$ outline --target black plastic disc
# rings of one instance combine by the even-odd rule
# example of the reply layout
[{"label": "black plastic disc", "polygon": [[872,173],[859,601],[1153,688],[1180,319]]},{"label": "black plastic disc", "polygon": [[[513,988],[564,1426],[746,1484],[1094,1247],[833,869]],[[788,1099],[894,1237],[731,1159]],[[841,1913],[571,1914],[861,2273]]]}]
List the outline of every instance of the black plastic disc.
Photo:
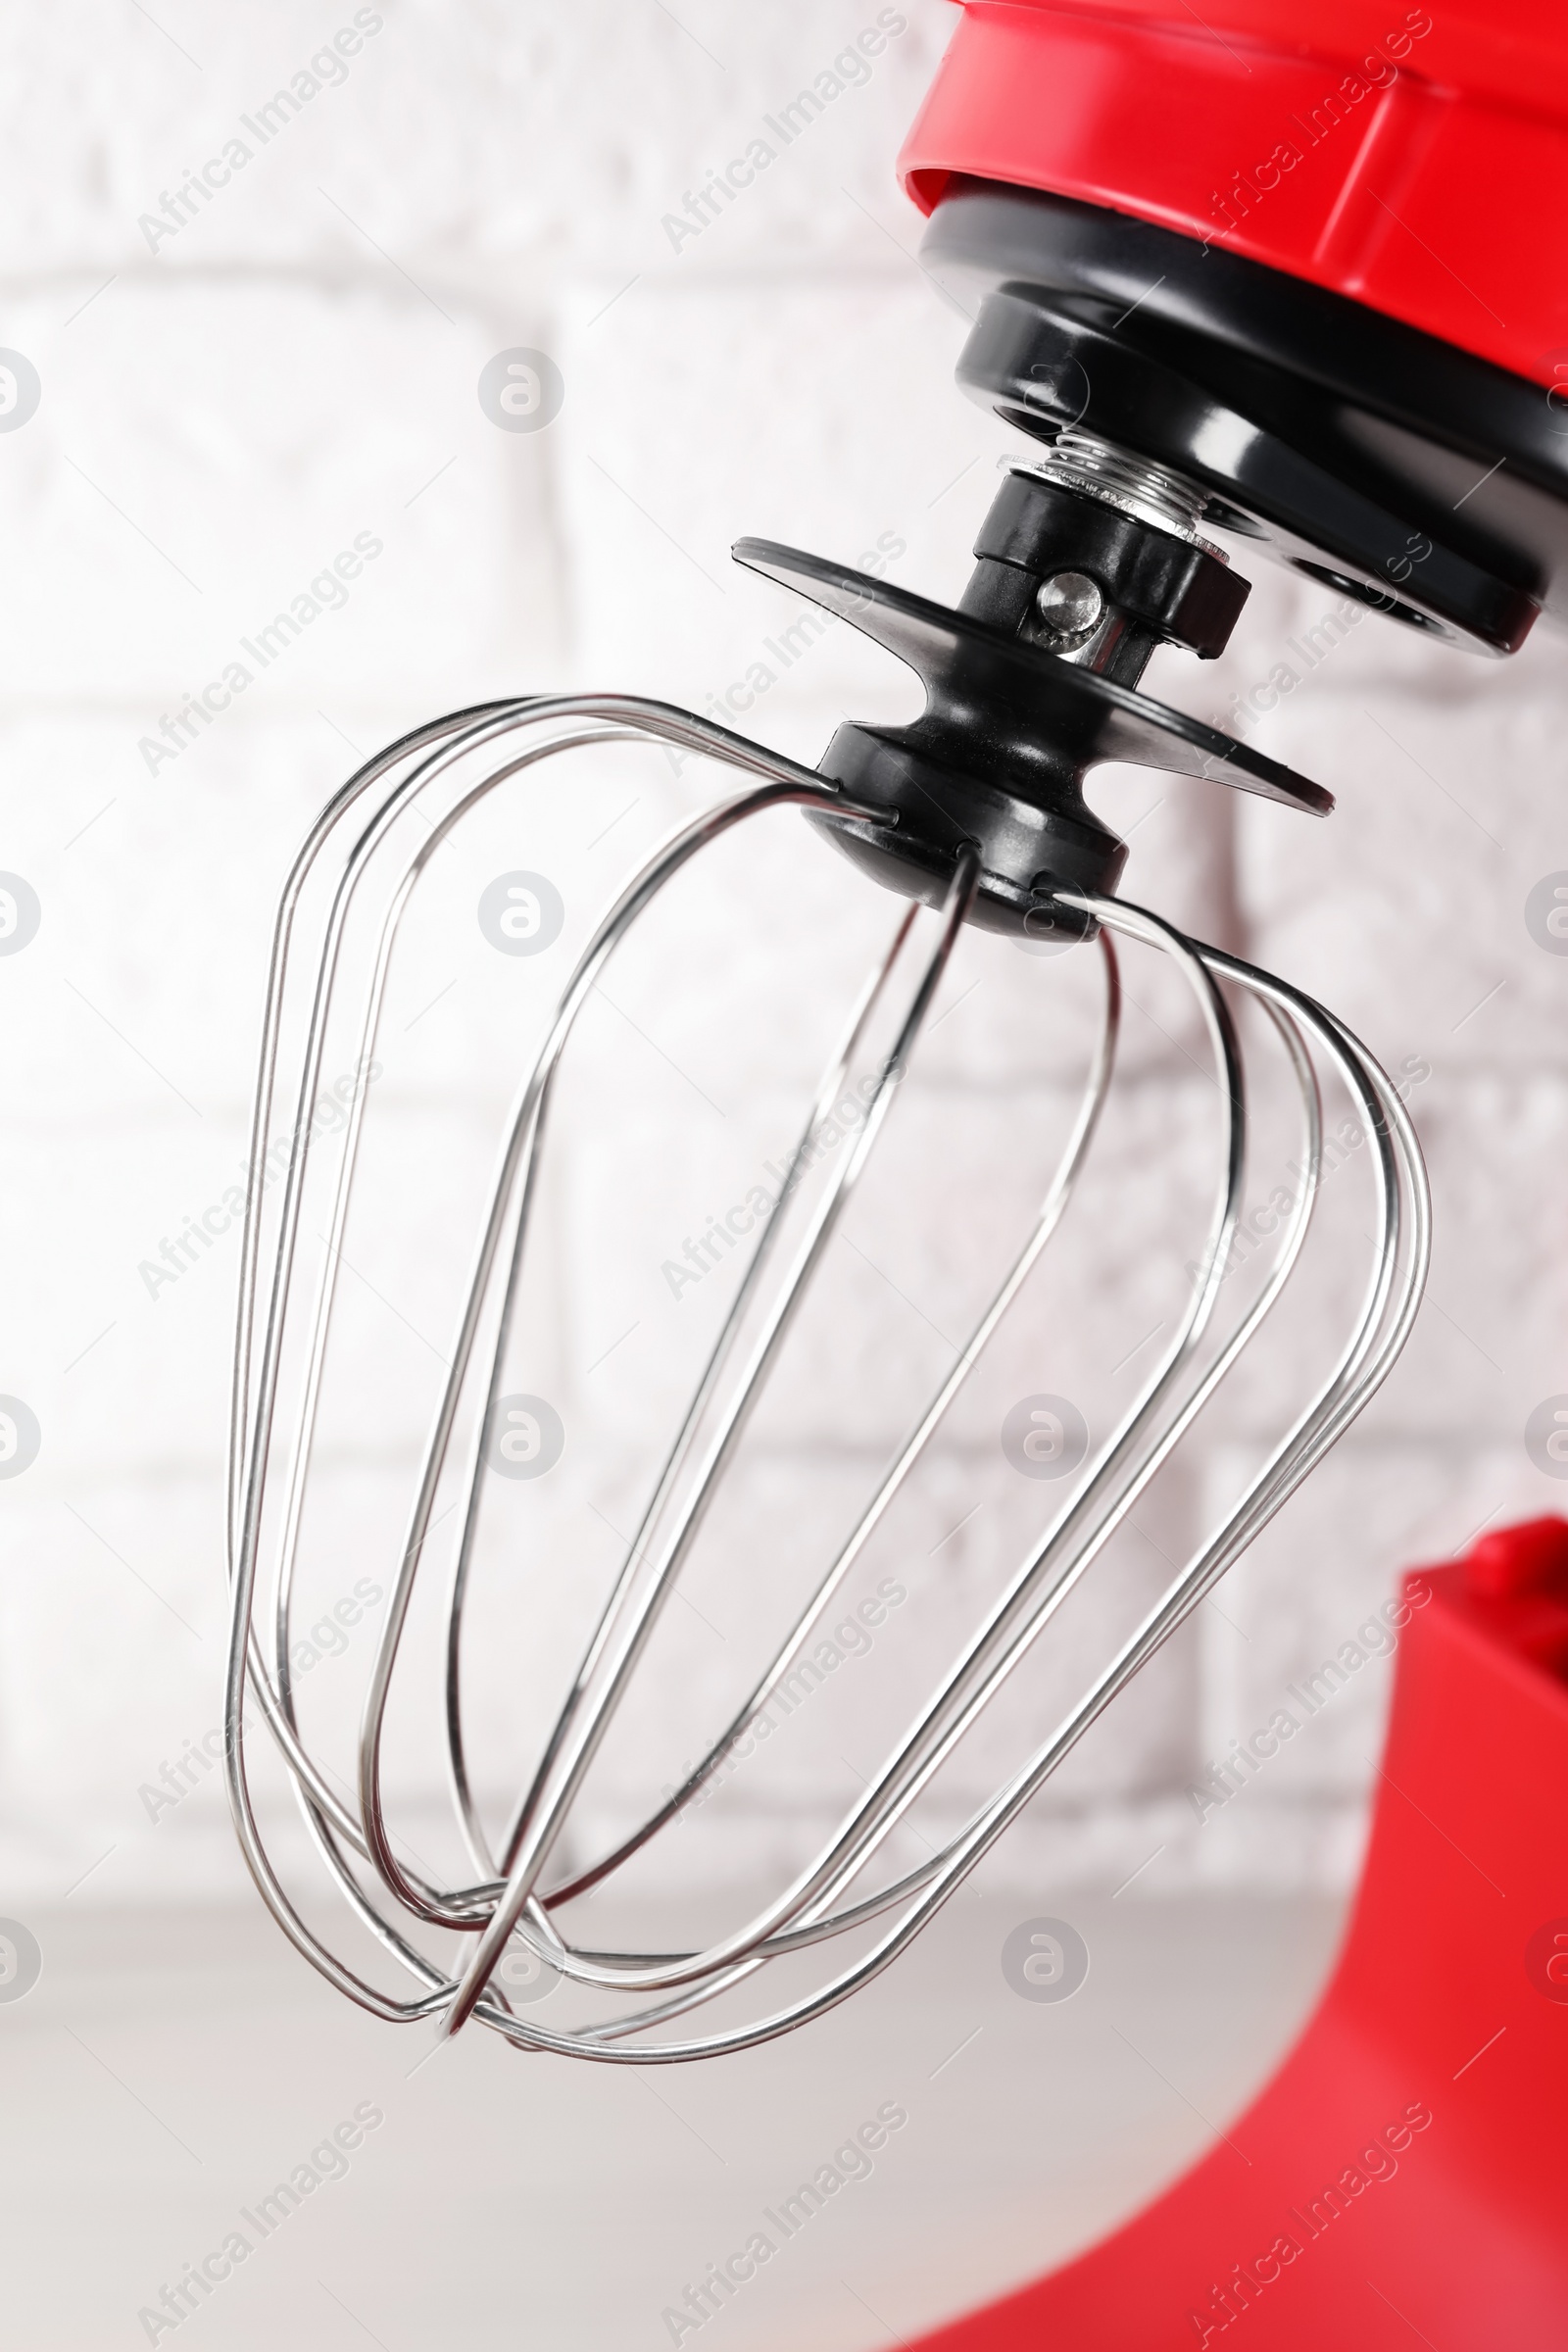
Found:
[{"label": "black plastic disc", "polygon": [[1220,781],[1321,817],[1335,807],[1331,794],[1269,757],[1180,711],[936,603],[842,564],[765,540],[742,539],[731,550],[736,561],[796,590],[844,618],[907,663],[922,678],[936,712],[955,694],[982,725],[975,753],[985,753],[990,774],[1020,745],[1000,740],[1025,729],[1063,755],[1078,777],[1095,765],[1117,761]]}]

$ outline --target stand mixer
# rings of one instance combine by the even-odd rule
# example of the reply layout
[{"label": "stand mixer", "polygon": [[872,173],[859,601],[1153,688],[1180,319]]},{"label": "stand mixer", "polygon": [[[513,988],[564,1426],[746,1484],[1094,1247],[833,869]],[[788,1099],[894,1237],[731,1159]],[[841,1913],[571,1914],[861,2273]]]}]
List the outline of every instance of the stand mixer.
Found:
[{"label": "stand mixer", "polygon": [[[1145,696],[1139,681],[1156,646],[1218,657],[1248,598],[1216,529],[1455,649],[1506,655],[1558,594],[1568,472],[1546,400],[1499,361],[1218,242],[1088,200],[1063,167],[1017,164],[964,77],[974,42],[1054,12],[975,10],[909,145],[908,183],[932,216],[923,262],[975,318],[958,380],[1021,437],[975,541],[976,569],[956,608],[772,541],[740,540],[735,560],[851,623],[920,676],[926,708],[909,725],[843,724],[813,771],[691,713],[635,697],[580,693],[490,703],[430,722],[366,764],[324,808],[287,878],[274,930],[252,1136],[254,1166],[282,1105],[296,1136],[285,1182],[247,1204],[231,1426],[226,1767],[232,1810],[250,1870],[285,1935],[339,1990],[385,2021],[486,2025],[516,2047],[619,2063],[663,2064],[743,2049],[807,2023],[867,1983],[906,1946],[1362,1409],[1392,1367],[1420,1304],[1429,1212],[1418,1145],[1395,1085],[1334,1014],[1294,988],[1117,895],[1127,850],[1083,798],[1086,775],[1113,760],[1222,783],[1279,804],[1281,823],[1329,814],[1329,794],[1246,743]],[[890,944],[846,1013],[768,1209],[758,1217],[693,1396],[674,1417],[616,1574],[545,1717],[507,1820],[485,1819],[468,1771],[464,1635],[498,1454],[526,1462],[551,1435],[511,1386],[556,1092],[581,1012],[630,932],[698,855],[786,808],[899,902]],[[507,1120],[434,1413],[408,1481],[406,1527],[364,1696],[354,1784],[338,1779],[304,1733],[289,1665],[295,1570],[361,1145],[375,1114],[362,1090],[336,1137],[312,1127],[331,1036],[373,1059],[406,910],[443,848],[491,793],[556,756],[619,743],[660,744],[729,770],[729,794],[677,831],[627,883],[580,955]],[[603,1947],[576,1909],[661,1840],[748,1749],[1093,1177],[1096,1139],[1115,1078],[1124,951],[1159,959],[1187,991],[1212,1081],[1211,1192],[1198,1226],[1172,1242],[1193,1272],[1187,1300],[1130,1404],[1096,1445],[827,1837],[779,1861],[760,1906],[721,1935],[664,1951]],[[811,1564],[786,1630],[768,1634],[674,1788],[651,1781],[636,1816],[606,1839],[584,1802],[596,1760],[657,1656],[655,1638],[911,1072],[952,957],[969,928],[1100,961],[1102,1005],[1069,1133],[998,1287],[839,1541]],[[1069,1705],[1024,1744],[958,1831],[906,1866],[892,1843],[1274,1316],[1315,1301],[1307,1250],[1324,1168],[1325,1087],[1366,1137],[1360,1294],[1321,1373],[1301,1373],[1273,1446],[1128,1633],[1094,1660]],[[445,1576],[442,1732],[465,1873],[418,1865],[394,1828],[386,1788],[387,1720],[423,1592]],[[270,1851],[250,1786],[258,1731],[274,1746],[338,1906],[387,1963],[371,1975],[306,1913]],[[1295,1102],[1294,1186],[1268,1245],[1234,1281],[1238,1218],[1271,1166],[1248,1116],[1261,1060]],[[345,1010],[345,940],[368,924],[366,985]],[[310,1200],[326,1222],[314,1287],[298,1273]],[[1045,1404],[1023,1442],[1037,1462],[1066,1443]],[[1049,953],[1036,965],[1043,1020],[1063,963]],[[724,2008],[709,2032],[675,2024],[710,2001]],[[546,2023],[532,2004],[539,1984],[564,1994]]]}]

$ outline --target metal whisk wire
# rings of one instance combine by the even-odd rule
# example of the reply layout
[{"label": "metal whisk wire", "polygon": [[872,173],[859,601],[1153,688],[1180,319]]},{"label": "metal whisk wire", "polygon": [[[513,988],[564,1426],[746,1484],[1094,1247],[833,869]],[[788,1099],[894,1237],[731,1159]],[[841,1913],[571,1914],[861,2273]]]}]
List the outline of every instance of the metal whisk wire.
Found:
[{"label": "metal whisk wire", "polygon": [[[1429,1216],[1419,1150],[1396,1090],[1344,1026],[1298,991],[1117,900],[1059,894],[1098,922],[1105,986],[1102,1028],[1074,1123],[1029,1236],[956,1358],[747,1697],[680,1785],[596,1860],[545,1886],[550,1859],[896,1097],[978,883],[978,858],[961,855],[854,1144],[820,1191],[783,1281],[763,1305],[763,1285],[813,1140],[904,961],[918,909],[908,908],[851,1012],[699,1381],[497,1858],[472,1798],[463,1735],[462,1637],[484,1482],[554,1081],[588,992],[631,925],[697,852],[754,815],[786,804],[845,813],[845,798],[808,771],[687,713],[628,697],[554,697],[480,707],[417,731],[367,765],[324,809],[288,876],[274,932],[251,1145],[257,1170],[275,1094],[296,916],[316,862],[376,782],[404,769],[354,838],[331,898],[303,1045],[295,1136],[279,1209],[257,1356],[263,1200],[254,1177],[247,1206],[235,1361],[228,1514],[232,1609],[226,1702],[229,1795],[247,1863],[285,1934],[341,1991],[389,2021],[435,2015],[449,2034],[473,2015],[518,2046],[632,2063],[666,2063],[749,2046],[820,2014],[889,1964],[1008,1827],[1063,1757],[1298,1484],[1385,1378],[1414,1316],[1426,1266]],[[359,1094],[345,1126],[285,1474],[276,1481],[274,1425],[316,1098],[345,928],[371,863],[416,797],[519,730],[529,737],[460,791],[405,864],[383,914],[359,1040],[372,1054],[400,924],[417,882],[462,818],[506,778],[557,752],[609,741],[662,741],[701,752],[761,779],[678,831],[624,891],[584,951],[511,1117],[392,1588],[362,1724],[357,1805],[340,1794],[304,1745],[287,1663],[293,1582],[337,1276],[366,1110]],[[564,1937],[552,1915],[609,1879],[681,1814],[766,1706],[931,1440],[1061,1221],[1100,1122],[1114,1065],[1120,1003],[1114,934],[1164,953],[1186,980],[1208,1041],[1223,1110],[1223,1152],[1194,1289],[1171,1342],[1080,1485],[990,1608],[829,1841],[751,1921],[698,1952],[594,1952]],[[1234,1506],[1042,1745],[938,1852],[868,1893],[851,1891],[1074,1591],[1249,1345],[1289,1280],[1308,1233],[1321,1168],[1322,1116],[1312,1047],[1346,1087],[1371,1137],[1377,1225],[1366,1296],[1337,1362]],[[470,1886],[437,1887],[394,1852],[381,1790],[383,1729],[400,1648],[485,1318],[489,1362],[468,1446],[444,1644],[446,1741],[459,1831],[478,1878]],[[1220,980],[1261,1008],[1300,1099],[1302,1181],[1259,1294],[1203,1360],[1239,1213],[1248,1139],[1242,1056]],[[290,1779],[313,1842],[353,1913],[422,1989],[402,2000],[365,1980],[306,1924],[269,1860],[250,1795],[244,1745],[247,1696],[254,1697]],[[767,2016],[694,2039],[623,2042],[736,1987],[772,1962],[884,1918],[902,1914],[846,1968]],[[495,1969],[513,1939],[572,1983],[653,2002],[569,2032],[512,2010]],[[284,1488],[273,1573],[271,1663],[255,1619],[269,1481]],[[412,1942],[394,1913],[476,1937],[466,1968],[450,1977]],[[754,1311],[761,1326],[728,1394],[723,1381]]]},{"label": "metal whisk wire", "polygon": [[[375,851],[416,797],[477,748],[521,727],[587,718],[605,723],[540,744],[490,770],[450,814],[439,835],[515,769],[563,750],[601,741],[665,741],[770,780],[685,827],[612,907],[574,974],[571,1009],[579,1007],[593,974],[649,899],[692,854],[747,815],[789,803],[839,809],[853,804],[809,772],[705,720],[638,697],[533,697],[454,713],[406,736],[365,765],[325,807],[297,856],[282,892],[273,936],[253,1115],[230,1419],[228,1536],[233,1609],[225,1690],[226,1768],[230,1804],[248,1865],[285,1933],[341,1988],[387,2017],[417,2014],[429,2004],[392,2002],[338,1962],[307,1929],[270,1868],[257,1831],[243,1759],[244,1698],[249,1687],[291,1776],[318,1845],[334,1832],[367,1861],[373,1857],[372,1830],[346,1808],[299,1740],[286,1684],[271,1677],[253,1621],[257,1554],[270,1450],[284,1321],[312,1135],[310,1109],[320,1082],[326,1020],[347,915]],[[289,958],[302,893],[326,845],[372,785],[414,759],[355,842],[336,885],[312,999],[258,1374],[253,1378],[262,1203],[259,1176],[275,1090]],[[308,1466],[324,1337],[339,1250],[329,1246],[318,1298],[310,1370],[297,1432],[277,1595],[278,1647],[286,1662],[288,1602],[301,1490]],[[383,925],[375,987],[364,1029],[373,1035],[392,941],[433,840],[411,862]],[[333,1214],[333,1235],[339,1239],[363,1122],[362,1097],[351,1108]],[[428,1977],[428,1965],[352,1887],[353,1907],[398,1958]],[[536,1133],[554,1061],[548,1045],[533,1088],[513,1125],[509,1150],[517,1154],[529,1110]],[[440,1918],[445,1907],[436,1890],[397,1873],[421,1915]],[[492,1889],[460,1890],[455,1915],[465,1921]],[[326,1856],[346,1893],[352,1886],[334,1846]],[[557,1055],[570,1018],[552,1033]]]}]

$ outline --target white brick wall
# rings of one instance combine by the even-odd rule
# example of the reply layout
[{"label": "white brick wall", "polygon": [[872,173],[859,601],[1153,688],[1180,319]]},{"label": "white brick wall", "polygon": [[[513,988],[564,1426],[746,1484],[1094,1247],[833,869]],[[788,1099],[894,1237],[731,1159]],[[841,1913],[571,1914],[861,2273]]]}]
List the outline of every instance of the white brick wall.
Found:
[{"label": "white brick wall", "polygon": [[[964,327],[913,263],[919,225],[892,182],[892,158],[947,36],[951,11],[919,0],[870,74],[678,252],[661,221],[876,14],[855,5],[516,8],[388,1],[348,66],[155,251],[137,221],[223,145],[356,12],[100,3],[12,26],[13,64],[35,96],[8,139],[0,339],[40,369],[39,413],[0,444],[0,862],[39,894],[39,935],[0,968],[7,1303],[0,1385],[38,1414],[41,1456],[0,1492],[0,1885],[28,1900],[228,1888],[237,1874],[211,1781],[154,1826],[137,1790],[218,1719],[222,1635],[220,1494],[235,1237],[151,1296],[138,1268],[238,1174],[272,899],[294,842],[355,757],[442,707],[549,684],[625,688],[707,709],[761,660],[790,600],[727,561],[734,536],[764,533],[854,561],[882,537],[902,581],[954,596],[1005,437],[951,382]],[[1124,770],[1096,797],[1135,841],[1128,893],[1321,993],[1387,1058],[1431,1062],[1411,1104],[1431,1156],[1440,1223],[1430,1305],[1403,1365],[1352,1441],[1077,1757],[991,1870],[1025,1883],[1118,1882],[1159,1847],[1148,1884],[1341,1881],[1351,1866],[1389,1669],[1377,1664],[1273,1774],[1200,1827],[1183,1792],[1196,1771],[1387,1594],[1402,1565],[1453,1548],[1480,1521],[1558,1501],[1520,1441],[1530,1408],[1563,1385],[1566,966],[1524,931],[1528,889],[1568,860],[1557,645],[1490,668],[1366,620],[1255,733],[1341,797],[1329,825]],[[660,1265],[780,1152],[843,1005],[897,912],[791,818],[718,855],[616,970],[610,993],[646,1035],[596,1007],[560,1109],[528,1382],[559,1397],[572,1440],[552,1481],[509,1494],[492,1537],[474,1685],[479,1770],[495,1795],[523,1765],[546,1646],[577,1640],[722,1286],[671,1298]],[[714,1532],[731,1569],[703,1557],[594,1800],[599,1824],[676,1772],[803,1569],[834,1538],[1003,1265],[1064,1123],[1095,998],[1093,963],[975,942],[844,1245]],[[571,955],[633,861],[714,789],[696,765],[623,750],[506,789],[432,870],[392,993],[372,1111],[383,1216],[364,1235],[323,1438],[305,1614],[387,1566],[497,1125]],[[909,1599],[822,1708],[814,1748],[736,1780],[674,1836],[668,1871],[701,1880],[827,1819],[1052,1500],[1001,1461],[995,1428],[1017,1395],[1067,1388],[1099,1429],[1132,1392],[1123,1352],[1179,1298],[1204,1170],[1204,1096],[1177,999],[1140,974],[1095,1198],[889,1532]],[[943,1820],[983,1790],[1213,1515],[1286,1403],[1290,1348],[1226,1405],[959,1766]],[[911,681],[842,627],[766,682],[741,725],[811,761],[839,717],[910,714]],[[174,760],[137,747],[361,533],[380,544],[348,593]],[[1206,715],[1254,683],[1333,597],[1263,572],[1231,653],[1210,672],[1162,655],[1149,685]],[[535,963],[496,956],[472,919],[485,881],[519,864],[550,874],[568,909],[562,942]],[[499,433],[474,396],[485,361],[517,344],[549,350],[567,389],[551,430]],[[411,1692],[393,1781],[412,1835],[438,1837],[439,1763]],[[346,1756],[367,1636],[307,1690]],[[1322,1285],[1300,1303],[1303,1348],[1325,1331]]]}]

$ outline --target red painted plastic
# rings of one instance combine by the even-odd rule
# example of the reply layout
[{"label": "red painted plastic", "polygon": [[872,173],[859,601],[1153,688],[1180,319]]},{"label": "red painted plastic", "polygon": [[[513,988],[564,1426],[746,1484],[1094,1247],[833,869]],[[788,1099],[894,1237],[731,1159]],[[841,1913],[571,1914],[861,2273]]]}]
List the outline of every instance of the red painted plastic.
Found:
[{"label": "red painted plastic", "polygon": [[1549,386],[1568,376],[1568,6],[1557,0],[971,0],[903,153],[899,170],[913,199],[928,212],[956,176],[1052,191],[1156,222],[1329,288]]},{"label": "red painted plastic", "polygon": [[1568,1627],[1568,1523],[1551,1518],[1487,1537],[1463,1562],[1411,1575],[1370,1844],[1346,1945],[1316,2014],[1274,2079],[1209,2155],[1130,2224],[1064,2269],[922,2340],[922,2352],[1159,2352],[1236,2342],[1250,2352],[1378,2352],[1425,2342],[1444,2352],[1550,2352],[1568,2345],[1568,1682],[1543,1665],[1532,1612],[1550,1608]]}]

